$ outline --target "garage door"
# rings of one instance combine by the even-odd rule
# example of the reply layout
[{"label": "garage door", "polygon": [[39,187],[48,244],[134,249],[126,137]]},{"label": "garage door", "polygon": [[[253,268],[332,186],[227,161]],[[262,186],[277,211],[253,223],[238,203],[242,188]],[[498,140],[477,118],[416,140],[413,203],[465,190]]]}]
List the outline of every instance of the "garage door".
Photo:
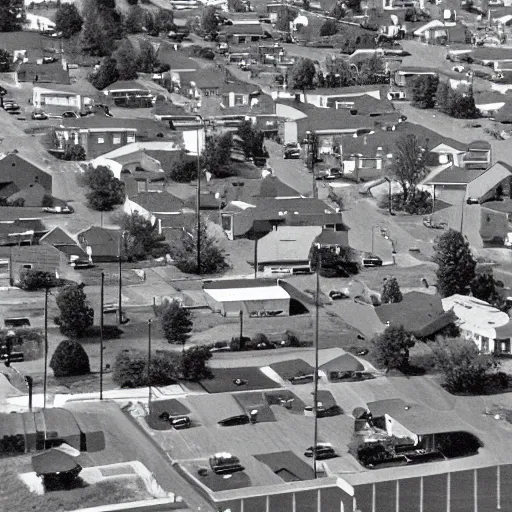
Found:
[{"label": "garage door", "polygon": [[440,200],[452,205],[459,205],[464,202],[465,198],[466,191],[465,187],[459,187],[445,186],[437,185],[436,188],[436,200]]}]

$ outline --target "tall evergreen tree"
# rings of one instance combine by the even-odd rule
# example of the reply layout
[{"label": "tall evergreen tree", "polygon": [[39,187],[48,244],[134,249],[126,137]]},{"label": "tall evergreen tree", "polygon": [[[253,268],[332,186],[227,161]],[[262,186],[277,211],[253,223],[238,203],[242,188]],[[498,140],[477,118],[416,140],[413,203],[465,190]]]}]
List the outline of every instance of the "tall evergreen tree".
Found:
[{"label": "tall evergreen tree", "polygon": [[436,101],[436,94],[439,84],[439,80],[437,76],[429,75],[415,77],[412,88],[412,105],[421,109],[431,109],[435,107]]},{"label": "tall evergreen tree", "polygon": [[83,23],[83,19],[76,5],[71,3],[65,3],[60,6],[56,14],[55,22],[56,26],[56,31],[62,33],[62,37],[68,39],[81,30]]},{"label": "tall evergreen tree", "polygon": [[139,71],[145,73],[152,73],[157,63],[156,53],[151,43],[145,39],[139,42],[139,54],[137,62],[137,66]]},{"label": "tall evergreen tree", "polygon": [[89,76],[89,80],[92,84],[95,87],[99,90],[101,90],[115,82],[119,79],[119,72],[117,68],[117,61],[109,57],[106,57],[98,70],[94,73]]},{"label": "tall evergreen tree", "polygon": [[25,19],[24,15],[23,0],[0,0],[0,32],[8,32],[19,31],[22,29]]},{"label": "tall evergreen tree", "polygon": [[401,302],[403,300],[403,296],[401,291],[397,280],[394,276],[386,279],[384,283],[382,292],[381,297],[381,302],[384,304]]},{"label": "tall evergreen tree", "polygon": [[472,255],[468,241],[464,237],[460,232],[450,229],[437,238],[434,247],[435,254],[433,260],[439,266],[436,272],[438,291],[444,298],[456,294],[460,294],[465,295],[469,293],[471,283],[475,277],[475,273],[476,263]]},{"label": "tall evergreen tree", "polygon": [[58,324],[62,333],[71,336],[78,338],[85,336],[89,327],[93,326],[94,314],[94,310],[90,305],[83,289],[85,285],[73,283],[64,287],[58,295],[56,300],[60,313],[56,321]]}]

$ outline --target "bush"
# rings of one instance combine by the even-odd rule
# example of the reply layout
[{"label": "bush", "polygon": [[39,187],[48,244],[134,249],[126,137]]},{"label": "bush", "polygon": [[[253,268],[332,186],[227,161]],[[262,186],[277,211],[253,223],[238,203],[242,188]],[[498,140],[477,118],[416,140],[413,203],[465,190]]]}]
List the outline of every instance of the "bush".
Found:
[{"label": "bush", "polygon": [[375,337],[372,341],[375,356],[377,363],[388,371],[392,369],[405,370],[409,363],[409,352],[410,348],[414,347],[415,342],[414,337],[401,326],[388,326],[383,333]]},{"label": "bush", "polygon": [[247,343],[251,341],[250,337],[242,336],[242,344],[240,341],[240,337],[234,337],[231,339],[230,346],[231,351],[237,351],[246,350]]},{"label": "bush", "polygon": [[166,339],[169,343],[177,344],[178,343],[184,346],[190,335],[192,328],[192,321],[190,318],[190,310],[183,307],[180,301],[174,300],[172,302],[168,303],[161,313],[160,319],[163,332]]},{"label": "bush", "polygon": [[86,335],[89,328],[93,325],[94,315],[94,310],[90,306],[83,289],[85,285],[76,283],[65,286],[57,297],[56,301],[60,311],[60,315],[58,318],[58,324],[63,334],[73,336],[78,338]]},{"label": "bush", "polygon": [[212,374],[207,364],[212,355],[208,347],[200,346],[194,347],[187,350],[182,354],[179,368],[180,377],[185,380],[194,381],[211,378]]},{"label": "bush", "polygon": [[68,161],[82,161],[86,160],[86,153],[84,147],[80,145],[68,145],[65,149],[63,154],[62,159]]},{"label": "bush", "polygon": [[[114,363],[113,381],[123,388],[128,388],[148,386],[148,356],[146,352],[125,350],[119,352]],[[169,385],[175,383],[178,376],[179,360],[179,356],[174,353],[160,351],[151,357],[150,380],[152,385]]]},{"label": "bush", "polygon": [[[428,192],[420,190],[416,190],[414,195],[410,195],[406,202],[402,193],[394,194],[391,197],[391,208],[395,211],[403,211],[412,215],[424,215],[432,213],[432,200],[431,196]],[[387,195],[381,197],[378,203],[379,208],[385,209],[389,209],[389,197]]]},{"label": "bush", "polygon": [[335,21],[333,20],[326,20],[320,28],[320,35],[321,37],[333,35],[337,33],[337,26]]},{"label": "bush", "polygon": [[90,373],[90,366],[88,356],[84,349],[78,342],[71,340],[64,340],[57,347],[51,359],[50,364],[56,378],[64,377],[85,375]]},{"label": "bush", "polygon": [[173,162],[168,172],[169,178],[176,182],[183,183],[187,183],[193,180],[197,180],[197,163],[191,160],[187,160],[183,152],[180,156],[180,158]]},{"label": "bush", "polygon": [[136,5],[138,4],[138,0],[127,0],[127,3],[132,6]]},{"label": "bush", "polygon": [[20,277],[20,288],[24,290],[31,291],[42,289],[49,287],[54,286],[56,282],[56,277],[51,273],[43,271],[31,270],[26,270]]}]

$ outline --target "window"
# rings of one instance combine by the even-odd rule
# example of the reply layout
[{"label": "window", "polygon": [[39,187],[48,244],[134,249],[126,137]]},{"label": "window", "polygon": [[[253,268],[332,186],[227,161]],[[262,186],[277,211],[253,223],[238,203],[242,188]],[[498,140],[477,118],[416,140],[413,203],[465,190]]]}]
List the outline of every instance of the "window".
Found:
[{"label": "window", "polygon": [[127,135],[127,143],[134,143],[135,141],[135,134],[131,133]]},{"label": "window", "polygon": [[103,144],[104,142],[104,137],[98,137],[97,141],[99,145],[100,144]]},{"label": "window", "polygon": [[144,180],[137,180],[137,190],[138,192],[142,192],[146,191],[146,181]]},{"label": "window", "polygon": [[244,97],[243,95],[239,95],[235,94],[234,98],[234,102],[235,106],[245,105],[244,104]]},{"label": "window", "polygon": [[119,135],[114,135],[113,138],[113,144],[116,145],[121,144],[121,136]]},{"label": "window", "polygon": [[32,264],[24,264],[23,267],[23,269],[28,269],[28,270],[32,269],[33,265],[32,267]]},{"label": "window", "polygon": [[239,43],[245,43],[246,41],[246,40],[245,36],[239,36],[238,39]]}]

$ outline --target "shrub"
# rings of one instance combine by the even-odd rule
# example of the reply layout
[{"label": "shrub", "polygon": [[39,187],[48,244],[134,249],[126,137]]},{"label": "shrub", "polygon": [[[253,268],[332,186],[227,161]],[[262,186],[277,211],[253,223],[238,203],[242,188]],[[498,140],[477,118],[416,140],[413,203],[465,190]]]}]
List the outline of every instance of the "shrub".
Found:
[{"label": "shrub", "polygon": [[56,280],[55,276],[51,273],[43,271],[33,270],[26,270],[20,277],[20,288],[29,291],[33,291],[49,287],[55,285]]},{"label": "shrub", "polygon": [[89,328],[93,325],[94,315],[94,310],[90,306],[83,289],[85,285],[75,283],[64,287],[57,297],[56,301],[60,311],[60,315],[58,318],[58,324],[62,333],[66,335],[77,337],[82,337],[86,335]]},{"label": "shrub", "polygon": [[208,362],[212,355],[208,347],[200,346],[187,349],[182,355],[179,368],[180,377],[185,380],[196,381],[204,379],[211,378],[212,374],[208,366]]},{"label": "shrub", "polygon": [[90,366],[88,356],[84,349],[78,342],[71,340],[64,340],[57,347],[50,361],[50,365],[56,378],[63,377],[85,375],[90,373]]},{"label": "shrub", "polygon": [[80,145],[68,145],[65,149],[63,154],[62,159],[68,161],[82,161],[86,160],[86,153],[84,147]]},{"label": "shrub", "polygon": [[184,346],[190,335],[192,328],[192,321],[190,318],[190,310],[183,307],[180,301],[174,300],[172,302],[168,303],[161,313],[160,319],[163,332],[166,339],[169,343],[177,344],[178,343]]},{"label": "shrub", "polygon": [[414,347],[415,341],[413,336],[405,330],[403,326],[388,326],[383,333],[375,337],[372,341],[376,360],[380,366],[385,367],[387,372],[392,369],[396,369],[401,370],[406,369],[409,363],[409,352],[410,348]]},{"label": "shrub", "polygon": [[230,349],[233,351],[238,351],[245,350],[246,348],[247,343],[251,341],[250,337],[242,336],[242,342],[241,344],[240,337],[233,337],[231,340],[230,345]]}]

